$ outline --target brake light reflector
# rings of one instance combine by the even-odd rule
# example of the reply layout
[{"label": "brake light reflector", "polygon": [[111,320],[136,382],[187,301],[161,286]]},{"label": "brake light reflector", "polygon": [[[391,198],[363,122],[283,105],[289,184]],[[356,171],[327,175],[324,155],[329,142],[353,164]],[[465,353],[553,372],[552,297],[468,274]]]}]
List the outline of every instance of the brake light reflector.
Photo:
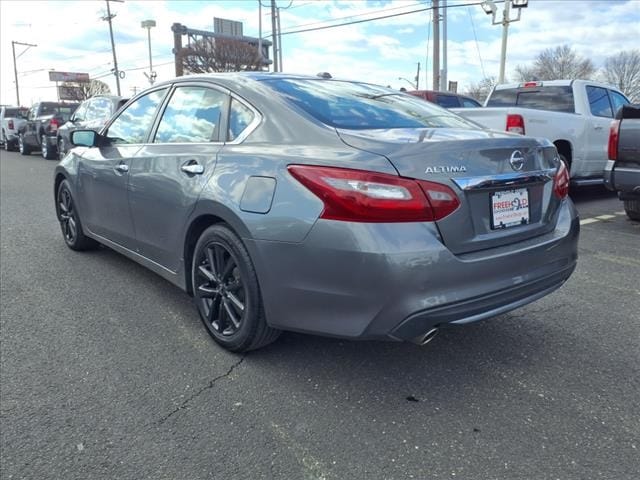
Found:
[{"label": "brake light reflector", "polygon": [[59,124],[58,120],[54,118],[52,118],[49,123],[49,126],[50,130],[55,131],[57,131]]},{"label": "brake light reflector", "polygon": [[508,132],[517,133],[523,135],[525,134],[525,127],[524,120],[522,116],[518,114],[508,114],[506,120],[506,131]]},{"label": "brake light reflector", "polygon": [[619,134],[620,120],[613,120],[611,124],[608,142],[608,158],[611,160],[617,160],[618,148]]},{"label": "brake light reflector", "polygon": [[553,185],[553,191],[557,198],[562,199],[567,198],[569,190],[570,178],[569,172],[563,160],[559,160],[560,165],[555,175]]},{"label": "brake light reflector", "polygon": [[381,173],[332,167],[297,165],[289,165],[288,172],[324,202],[324,209],[320,218],[344,221],[382,223],[436,221],[442,219],[458,208],[459,201],[454,191],[446,185],[400,177]]}]

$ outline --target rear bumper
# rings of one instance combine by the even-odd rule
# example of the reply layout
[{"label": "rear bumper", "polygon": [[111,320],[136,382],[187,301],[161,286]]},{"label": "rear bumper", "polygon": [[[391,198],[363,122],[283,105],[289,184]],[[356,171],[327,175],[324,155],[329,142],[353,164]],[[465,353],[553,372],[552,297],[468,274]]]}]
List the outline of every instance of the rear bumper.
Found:
[{"label": "rear bumper", "polygon": [[553,291],[569,278],[576,265],[579,224],[577,214],[570,199],[562,203],[555,231],[510,245],[462,255],[453,255],[440,241],[437,229],[431,224],[350,224],[342,222],[318,221],[304,242],[298,244],[279,242],[247,241],[261,285],[267,320],[270,325],[282,329],[356,339],[379,339],[408,340],[418,336],[439,325],[468,323],[495,316],[531,302]]},{"label": "rear bumper", "polygon": [[605,185],[609,190],[618,192],[621,199],[637,199],[640,194],[640,164],[628,162],[616,162],[609,160],[605,166],[604,175]]}]

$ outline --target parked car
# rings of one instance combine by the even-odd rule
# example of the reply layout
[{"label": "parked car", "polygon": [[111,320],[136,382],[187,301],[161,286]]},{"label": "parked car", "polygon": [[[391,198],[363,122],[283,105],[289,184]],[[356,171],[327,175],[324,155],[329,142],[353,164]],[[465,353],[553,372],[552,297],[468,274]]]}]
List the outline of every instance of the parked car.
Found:
[{"label": "parked car", "polygon": [[429,101],[445,108],[475,108],[482,107],[481,103],[470,97],[450,92],[446,92],[429,90],[417,90],[413,91],[407,91],[406,93],[423,99],[424,100]]},{"label": "parked car", "polygon": [[618,90],[605,84],[582,80],[557,80],[553,81],[539,81],[499,85],[495,87],[485,102],[487,108],[453,110],[461,115],[491,129],[502,130],[549,139],[556,147],[561,157],[570,170],[571,183],[576,186],[602,184],[604,165],[607,160],[607,146],[609,125],[615,111],[621,106],[629,103],[628,99]]},{"label": "parked car", "polygon": [[129,98],[124,98],[119,96],[103,95],[97,95],[81,103],[70,118],[65,124],[58,128],[56,145],[57,147],[58,158],[62,159],[66,154],[71,146],[70,139],[71,132],[80,129],[88,129],[99,131],[117,110],[127,102]]},{"label": "parked car", "polygon": [[623,201],[625,212],[630,219],[640,221],[640,104],[635,105],[626,105],[619,109],[611,126],[608,145],[608,155],[609,159],[605,167],[604,180],[607,188],[618,193],[619,198]]},{"label": "parked car", "polygon": [[22,155],[28,155],[34,150],[40,150],[43,157],[47,159],[52,159],[57,158],[56,152],[57,138],[57,129],[68,120],[80,104],[74,103],[40,102],[34,104],[30,109],[25,124],[20,127],[18,136],[19,150]]},{"label": "parked car", "polygon": [[26,121],[28,109],[22,107],[2,106],[0,109],[0,140],[6,151],[12,151],[14,150],[18,140],[18,130]]},{"label": "parked car", "polygon": [[217,342],[234,352],[255,349],[275,340],[282,329],[348,338],[407,340],[423,345],[445,324],[459,325],[492,317],[530,303],[563,285],[577,265],[578,215],[568,195],[568,174],[553,145],[545,140],[484,130],[445,109],[397,91],[373,85],[316,77],[255,72],[181,77],[155,86],[134,97],[100,132],[76,130],[71,135],[74,147],[55,169],[54,188],[57,215],[66,244],[76,251],[103,244],[142,264],[192,295],[203,323]]}]

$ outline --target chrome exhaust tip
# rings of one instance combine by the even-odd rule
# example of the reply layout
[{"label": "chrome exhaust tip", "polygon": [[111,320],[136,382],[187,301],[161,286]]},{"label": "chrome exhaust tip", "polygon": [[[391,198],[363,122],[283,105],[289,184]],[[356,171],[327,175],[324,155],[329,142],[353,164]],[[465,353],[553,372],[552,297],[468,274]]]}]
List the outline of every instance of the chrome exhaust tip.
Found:
[{"label": "chrome exhaust tip", "polygon": [[412,339],[411,342],[419,346],[423,346],[430,342],[439,332],[439,328],[435,327],[425,333],[418,336]]}]

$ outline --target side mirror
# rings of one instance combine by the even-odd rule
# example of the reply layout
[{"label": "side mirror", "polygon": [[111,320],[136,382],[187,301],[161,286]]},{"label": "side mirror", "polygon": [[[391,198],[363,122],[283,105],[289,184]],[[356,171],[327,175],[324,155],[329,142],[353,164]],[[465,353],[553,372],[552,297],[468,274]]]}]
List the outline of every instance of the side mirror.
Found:
[{"label": "side mirror", "polygon": [[71,133],[71,143],[75,146],[79,146],[92,147],[97,146],[98,135],[95,131],[91,130],[76,130]]}]

